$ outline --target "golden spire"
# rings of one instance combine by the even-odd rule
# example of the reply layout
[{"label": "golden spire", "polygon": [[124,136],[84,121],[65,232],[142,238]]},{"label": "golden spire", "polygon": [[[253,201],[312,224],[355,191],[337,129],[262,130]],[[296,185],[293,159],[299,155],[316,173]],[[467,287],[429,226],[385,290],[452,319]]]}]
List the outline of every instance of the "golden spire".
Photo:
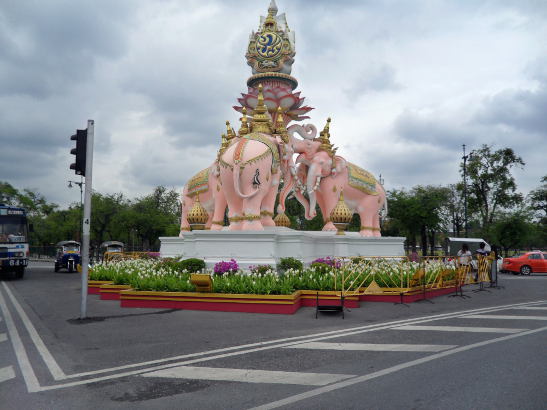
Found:
[{"label": "golden spire", "polygon": [[221,144],[219,154],[223,153],[227,148],[229,144],[229,141],[224,133],[223,135],[222,133],[221,138]]},{"label": "golden spire", "polygon": [[333,149],[333,146],[330,141],[330,126],[331,118],[329,117],[325,126],[323,130],[320,134],[319,140],[321,144],[319,149],[324,151],[328,153],[330,156],[334,156],[335,152],[336,152],[337,148]]},{"label": "golden spire", "polygon": [[235,133],[232,127],[230,126],[230,122],[228,121],[226,121],[226,129],[227,127],[226,137],[229,141],[230,140],[236,137]]},{"label": "golden spire", "polygon": [[241,136],[245,135],[249,133],[249,130],[247,122],[247,111],[246,107],[243,107],[242,112],[243,116],[241,118],[241,126],[238,132],[239,136]]},{"label": "golden spire", "polygon": [[261,31],[277,31],[277,22],[274,16],[276,15],[278,10],[274,0],[273,2],[272,0],[268,9],[268,14],[263,24],[263,30]]},{"label": "golden spire", "polygon": [[255,107],[251,125],[252,132],[258,132],[270,134],[272,131],[270,124],[270,118],[267,113],[267,108],[264,104],[263,89],[262,84],[259,84],[258,91],[258,99],[256,107]]},{"label": "golden spire", "polygon": [[278,107],[277,112],[276,124],[275,129],[275,133],[281,136],[282,140],[286,143],[288,142],[288,132],[285,124],[283,115],[283,111],[281,107]]}]

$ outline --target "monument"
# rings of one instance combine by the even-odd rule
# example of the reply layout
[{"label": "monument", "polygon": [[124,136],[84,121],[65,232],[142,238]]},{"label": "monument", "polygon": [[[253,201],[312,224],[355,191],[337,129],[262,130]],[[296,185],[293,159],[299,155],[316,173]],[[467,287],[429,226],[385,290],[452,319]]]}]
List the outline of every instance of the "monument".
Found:
[{"label": "monument", "polygon": [[[380,235],[380,212],[387,212],[387,202],[384,188],[371,173],[345,160],[331,142],[330,117],[318,136],[314,124],[295,124],[309,118],[306,114],[314,108],[305,105],[300,91],[294,92],[298,85],[297,80],[290,75],[295,55],[295,34],[289,28],[285,14],[278,14],[276,3],[272,0],[266,17],[261,16],[258,31],[251,33],[245,56],[253,74],[247,81],[247,91],[238,99],[239,105],[232,107],[242,115],[237,133],[226,120],[226,133],[222,134],[220,147],[212,164],[191,178],[182,190],[180,234],[178,238],[161,237],[161,256],[202,257],[209,266],[219,261],[234,258],[242,266],[261,264],[276,264],[280,258],[291,256],[309,262],[319,257],[332,256],[404,256],[403,238],[387,238]],[[306,232],[289,229],[290,222],[285,213],[285,202],[291,191],[304,208],[306,219],[316,217],[316,206],[320,207],[324,220],[322,232]],[[358,213],[361,221],[360,232],[343,233],[354,213]],[[226,209],[229,226],[224,226]],[[277,197],[279,206],[274,210]]]}]

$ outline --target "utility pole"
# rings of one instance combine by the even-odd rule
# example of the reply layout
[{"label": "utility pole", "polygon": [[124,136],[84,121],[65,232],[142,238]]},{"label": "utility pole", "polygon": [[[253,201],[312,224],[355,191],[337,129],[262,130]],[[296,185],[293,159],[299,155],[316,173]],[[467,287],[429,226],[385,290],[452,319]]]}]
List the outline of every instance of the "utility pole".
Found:
[{"label": "utility pole", "polygon": [[82,281],[81,308],[80,319],[85,319],[87,316],[87,303],[88,281],[89,254],[90,236],[91,205],[92,187],[92,172],[93,154],[94,132],[94,120],[88,120],[86,152],[85,185],[84,205],[83,226],[83,238],[82,243],[83,247],[82,252]]},{"label": "utility pole", "polygon": [[469,237],[468,226],[468,220],[467,199],[467,179],[466,164],[469,157],[469,155],[466,155],[466,149],[465,151],[466,145],[464,144],[462,145],[463,149],[463,176],[464,208],[464,224],[465,238]]}]

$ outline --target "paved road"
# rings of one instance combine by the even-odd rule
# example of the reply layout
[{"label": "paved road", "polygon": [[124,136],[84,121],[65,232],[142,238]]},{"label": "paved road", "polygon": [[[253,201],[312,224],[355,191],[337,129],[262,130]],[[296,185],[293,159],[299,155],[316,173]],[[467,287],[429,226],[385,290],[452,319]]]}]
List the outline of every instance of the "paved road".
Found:
[{"label": "paved road", "polygon": [[301,408],[320,409],[470,409],[544,409],[547,398],[544,383],[547,365],[547,275],[520,276],[500,275],[500,282],[506,289],[475,293],[467,289],[470,299],[442,297],[431,303],[415,303],[408,307],[383,303],[366,303],[346,314],[345,320],[335,315],[322,315],[316,321],[313,308],[305,308],[290,316],[146,309],[121,309],[116,301],[101,301],[95,296],[89,296],[89,321],[78,321],[80,289],[78,274],[54,273],[51,263],[35,262],[22,281],[6,280],[0,282],[0,401],[2,409],[74,409],[81,408],[192,409]]}]

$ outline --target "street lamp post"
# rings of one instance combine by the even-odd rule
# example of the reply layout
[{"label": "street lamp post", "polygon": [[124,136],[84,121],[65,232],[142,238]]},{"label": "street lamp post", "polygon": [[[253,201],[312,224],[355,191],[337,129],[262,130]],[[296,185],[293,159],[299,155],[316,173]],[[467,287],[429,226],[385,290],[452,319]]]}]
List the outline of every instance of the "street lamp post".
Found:
[{"label": "street lamp post", "polygon": [[464,225],[465,237],[469,237],[468,226],[468,220],[467,199],[467,174],[466,167],[467,161],[471,154],[467,155],[466,154],[466,145],[464,144],[462,145],[463,149],[463,181],[464,203]]},{"label": "street lamp post", "polygon": [[75,184],[79,186],[80,190],[80,212],[81,216],[80,221],[80,240],[81,242],[83,226],[82,224],[83,222],[83,185],[86,183],[81,180],[80,182],[68,180],[68,187],[71,188],[74,186],[71,184]]}]

